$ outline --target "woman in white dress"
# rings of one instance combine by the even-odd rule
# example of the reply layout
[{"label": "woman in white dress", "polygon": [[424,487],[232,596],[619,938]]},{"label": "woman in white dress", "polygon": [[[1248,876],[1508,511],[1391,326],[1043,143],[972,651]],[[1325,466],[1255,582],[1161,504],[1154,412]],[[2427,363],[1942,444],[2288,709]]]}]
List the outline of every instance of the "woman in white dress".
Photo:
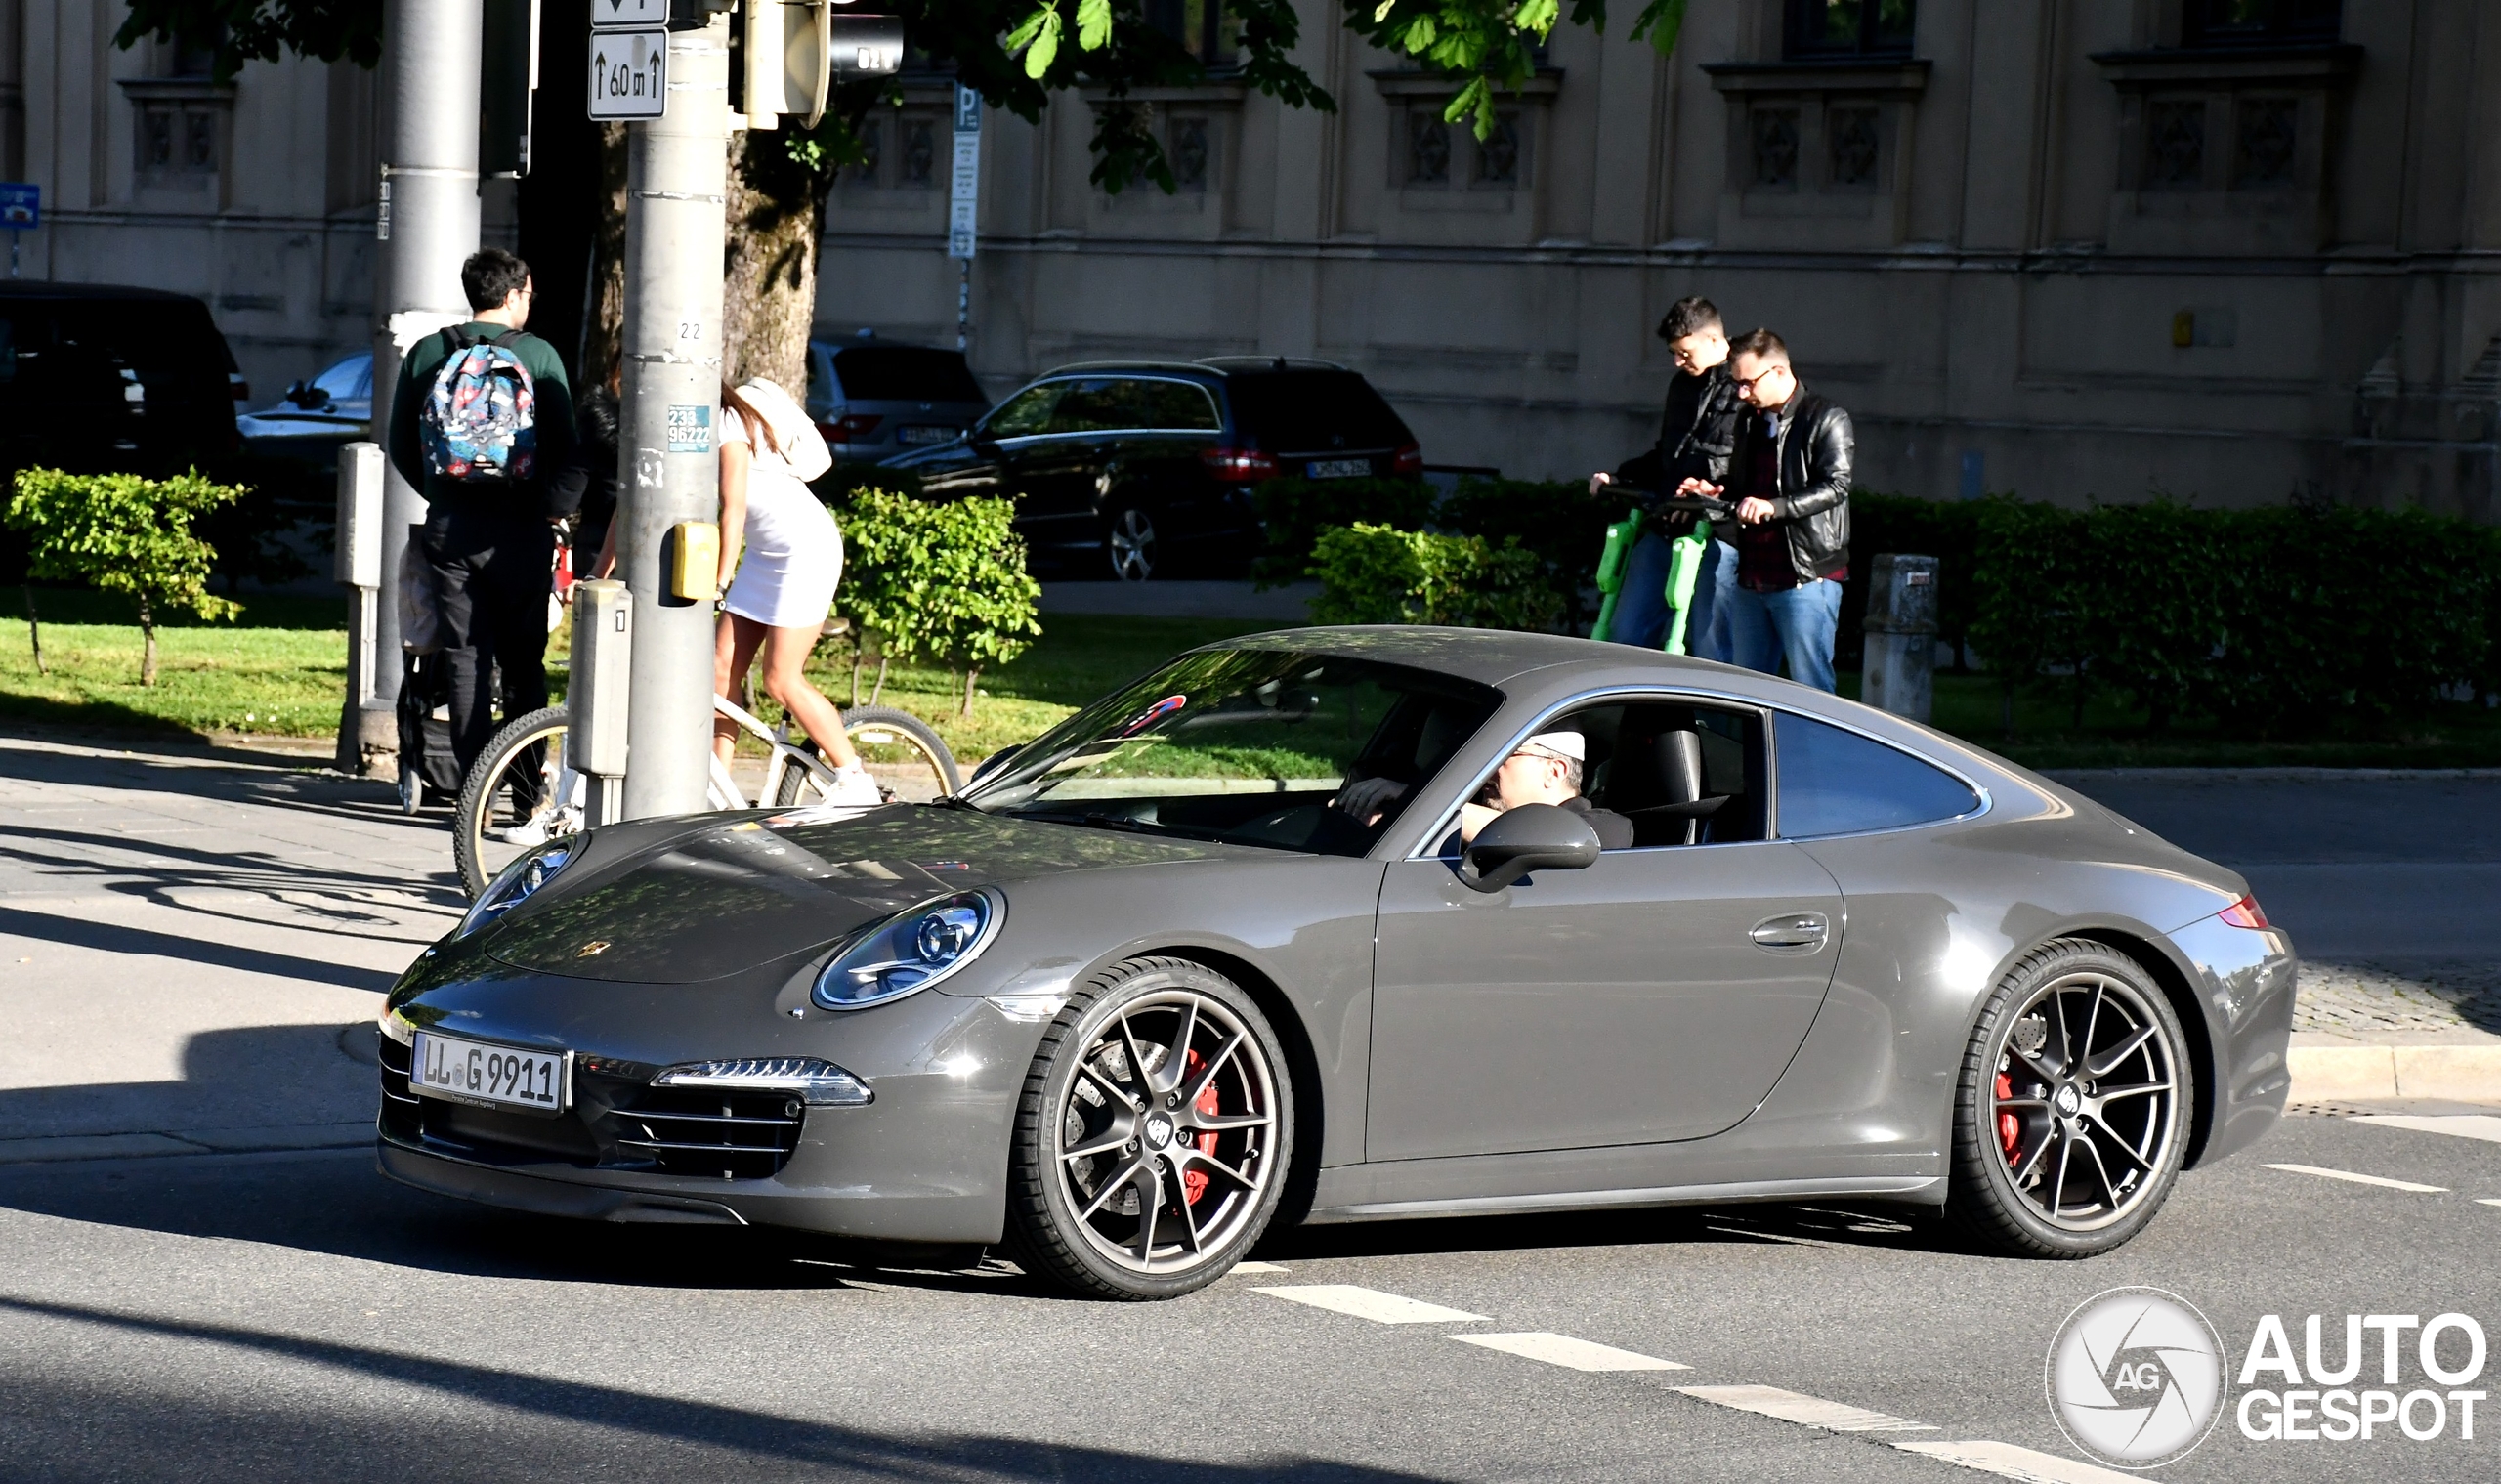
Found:
[{"label": "woman in white dress", "polygon": [[[724,384],[720,449],[721,530],[720,579],[726,589],[716,636],[715,691],[727,699],[762,654],[764,689],[810,737],[836,772],[832,803],[877,803],[880,794],[844,731],[839,710],[805,678],[803,667],[819,639],[840,579],[844,549],[834,519],[804,483],[830,468],[830,452],[800,405],[781,386],[760,377],[735,389]],[[738,733],[725,717],[715,721],[715,749],[727,762]]]}]

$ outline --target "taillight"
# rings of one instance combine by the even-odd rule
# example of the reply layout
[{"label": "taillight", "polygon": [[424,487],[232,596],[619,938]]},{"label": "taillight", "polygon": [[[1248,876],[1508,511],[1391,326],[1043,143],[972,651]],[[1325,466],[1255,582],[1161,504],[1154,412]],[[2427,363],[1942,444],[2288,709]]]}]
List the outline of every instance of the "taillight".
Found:
[{"label": "taillight", "polygon": [[233,400],[237,403],[248,402],[250,395],[249,383],[238,373],[230,372],[230,389]]},{"label": "taillight", "polygon": [[848,414],[831,424],[829,442],[846,442],[866,438],[879,426],[883,419],[879,414]]},{"label": "taillight", "polygon": [[2224,922],[2236,927],[2260,930],[2268,929],[2270,925],[2263,910],[2253,895],[2244,897],[2218,914]]},{"label": "taillight", "polygon": [[1393,455],[1392,474],[1414,474],[1422,472],[1423,461],[1420,445],[1413,442],[1398,448]]},{"label": "taillight", "polygon": [[1202,450],[1201,457],[1216,480],[1231,483],[1250,483],[1276,478],[1281,471],[1276,459],[1267,453],[1252,449],[1219,446]]}]

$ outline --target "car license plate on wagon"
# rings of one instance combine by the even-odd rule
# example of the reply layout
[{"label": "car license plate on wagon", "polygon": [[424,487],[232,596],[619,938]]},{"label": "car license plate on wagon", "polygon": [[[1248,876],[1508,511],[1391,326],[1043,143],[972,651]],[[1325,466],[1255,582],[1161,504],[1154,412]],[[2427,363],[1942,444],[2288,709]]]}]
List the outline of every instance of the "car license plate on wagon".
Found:
[{"label": "car license plate on wagon", "polygon": [[958,430],[952,427],[925,425],[903,426],[897,431],[898,442],[908,445],[933,445],[946,443],[958,436]]},{"label": "car license plate on wagon", "polygon": [[1307,478],[1315,480],[1368,477],[1372,472],[1372,462],[1368,459],[1313,460],[1306,465]]},{"label": "car license plate on wagon", "polygon": [[571,1052],[550,1053],[521,1050],[420,1030],[413,1039],[410,1083],[412,1092],[474,1105],[552,1114],[563,1113],[569,1105]]}]

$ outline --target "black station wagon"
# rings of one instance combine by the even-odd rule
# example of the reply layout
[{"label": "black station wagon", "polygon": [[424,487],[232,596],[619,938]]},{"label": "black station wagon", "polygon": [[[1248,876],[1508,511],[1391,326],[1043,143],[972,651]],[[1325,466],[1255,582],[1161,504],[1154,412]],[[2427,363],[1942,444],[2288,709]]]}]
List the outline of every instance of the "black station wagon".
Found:
[{"label": "black station wagon", "polygon": [[1360,374],[1328,361],[1218,357],[1192,362],[1094,362],[1056,368],[1001,401],[963,439],[884,461],[918,474],[924,493],[936,498],[1006,494],[1018,503],[1017,525],[1036,562],[1134,581],[1165,573],[1190,551],[1222,566],[1253,550],[1258,519],[1250,493],[1259,482],[1284,477],[1317,480],[1421,476],[1421,450],[1404,422]]}]

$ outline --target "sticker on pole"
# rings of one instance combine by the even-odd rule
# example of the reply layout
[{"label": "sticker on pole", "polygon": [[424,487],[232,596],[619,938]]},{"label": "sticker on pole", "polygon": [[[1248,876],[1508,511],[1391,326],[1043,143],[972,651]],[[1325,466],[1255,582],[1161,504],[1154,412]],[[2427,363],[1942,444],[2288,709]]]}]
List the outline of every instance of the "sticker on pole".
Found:
[{"label": "sticker on pole", "polygon": [[712,450],[712,406],[700,404],[671,404],[667,407],[666,420],[667,450],[673,453],[706,453]]},{"label": "sticker on pole", "polygon": [[597,121],[657,119],[664,115],[666,101],[667,31],[657,29],[596,30],[589,39],[588,118]]}]

